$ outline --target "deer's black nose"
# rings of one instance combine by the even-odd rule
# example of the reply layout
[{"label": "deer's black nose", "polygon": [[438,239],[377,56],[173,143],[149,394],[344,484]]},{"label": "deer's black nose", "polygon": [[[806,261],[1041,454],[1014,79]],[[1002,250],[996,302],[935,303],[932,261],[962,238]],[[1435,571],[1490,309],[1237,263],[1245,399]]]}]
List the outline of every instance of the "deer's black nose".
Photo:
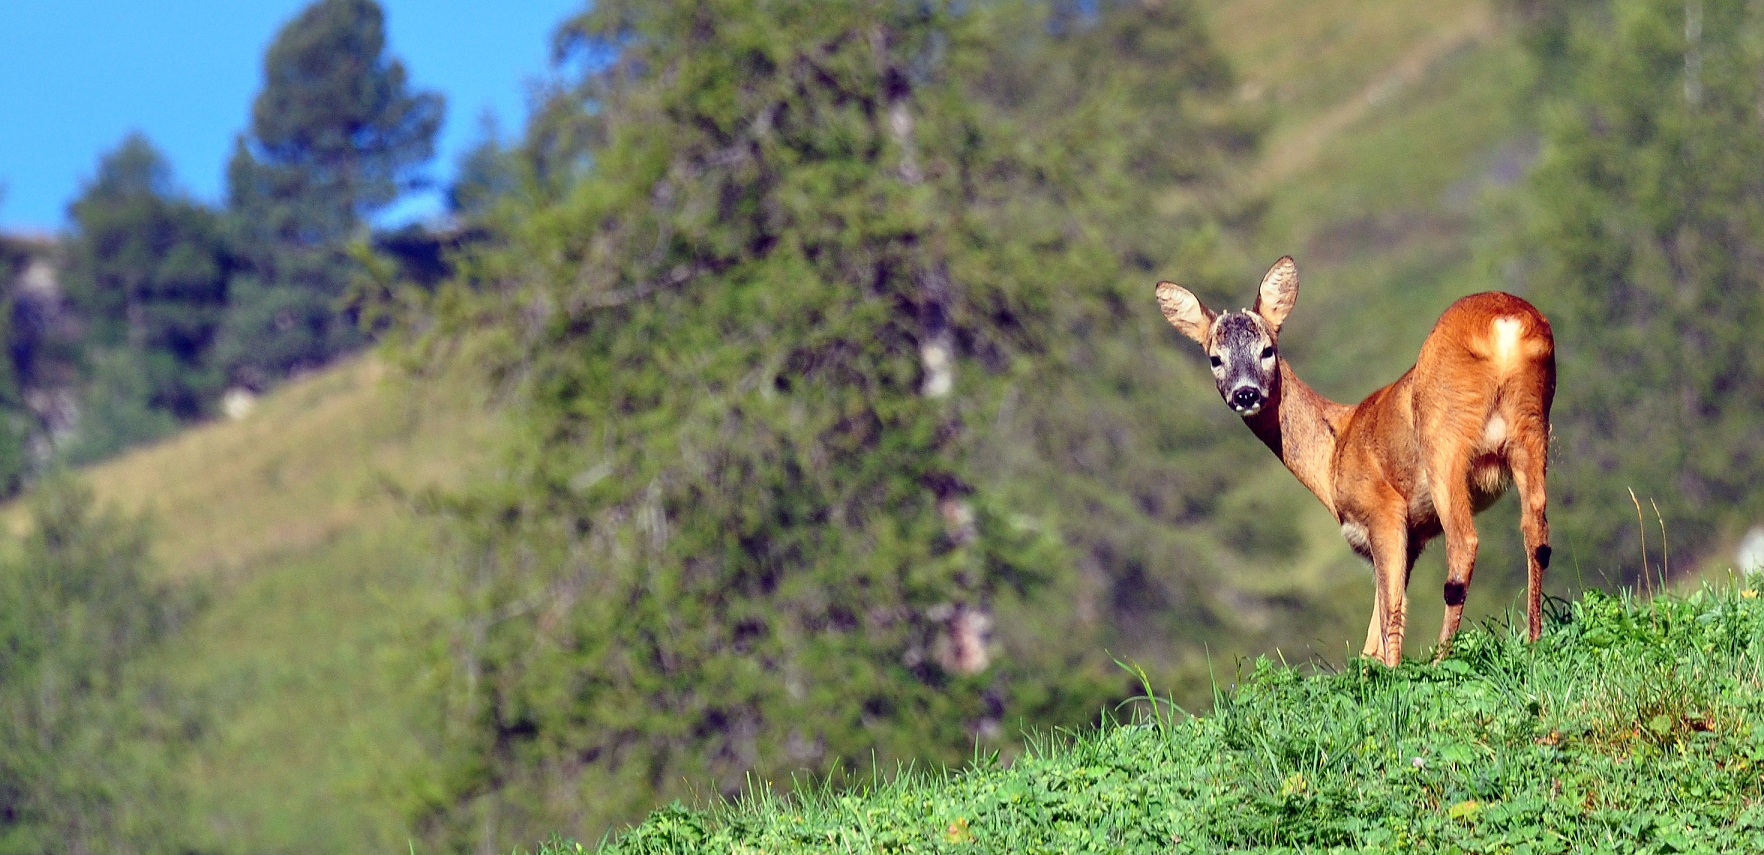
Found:
[{"label": "deer's black nose", "polygon": [[1234,407],[1240,410],[1248,410],[1256,408],[1262,403],[1263,399],[1261,392],[1257,388],[1245,386],[1234,390],[1231,395],[1231,402]]}]

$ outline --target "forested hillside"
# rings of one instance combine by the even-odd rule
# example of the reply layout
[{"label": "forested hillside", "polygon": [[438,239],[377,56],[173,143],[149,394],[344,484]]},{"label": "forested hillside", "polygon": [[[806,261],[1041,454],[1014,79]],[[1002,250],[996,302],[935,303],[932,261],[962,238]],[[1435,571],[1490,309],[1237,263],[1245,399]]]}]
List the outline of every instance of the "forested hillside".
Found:
[{"label": "forested hillside", "polygon": [[418,88],[386,46],[384,12],[373,0],[325,0],[309,6],[277,32],[263,61],[263,89],[240,111],[249,117],[226,166],[227,198],[218,206],[193,198],[180,186],[165,155],[143,134],[131,131],[101,158],[67,209],[69,233],[29,253],[37,274],[27,277],[15,262],[24,255],[0,242],[0,279],[10,316],[3,338],[10,361],[0,407],[0,496],[13,497],[26,482],[59,466],[89,463],[221,414],[223,397],[255,394],[364,348],[374,328],[359,313],[363,296],[385,270],[421,278],[421,255],[446,239],[419,228],[421,241],[376,233],[371,220],[404,192],[422,182],[444,108],[440,95]]},{"label": "forested hillside", "polygon": [[[1737,538],[1764,514],[1752,418],[1764,393],[1754,327],[1764,309],[1756,107],[1764,26],[1737,5],[1502,1],[1442,9],[1390,2],[856,4],[603,2],[558,25],[555,70],[517,138],[489,138],[462,163],[448,223],[375,235],[370,217],[419,173],[439,106],[374,39],[374,3],[326,0],[293,21],[272,46],[223,211],[181,198],[149,141],[125,139],[75,206],[76,230],[55,247],[0,243],[13,298],[29,253],[50,254],[67,272],[51,362],[13,359],[16,445],[44,429],[26,400],[47,365],[87,420],[12,471],[22,487],[58,460],[92,460],[149,437],[171,437],[86,471],[102,512],[65,487],[13,516],[20,532],[70,525],[126,584],[142,643],[81,642],[109,671],[75,695],[88,714],[12,718],[120,740],[133,765],[110,767],[51,738],[24,762],[0,757],[0,788],[65,762],[61,790],[14,788],[36,803],[0,839],[22,852],[64,828],[147,851],[508,850],[558,832],[590,840],[670,799],[715,799],[761,781],[839,786],[897,769],[1018,756],[1025,733],[1088,725],[1145,690],[1137,673],[1194,709],[1244,655],[1341,664],[1362,635],[1372,585],[1328,516],[1217,400],[1202,358],[1157,315],[1150,286],[1166,277],[1230,306],[1278,254],[1296,256],[1306,285],[1281,349],[1320,392],[1350,402],[1402,373],[1439,312],[1459,295],[1498,287],[1528,297],[1554,320],[1562,362],[1551,479],[1555,595],[1726,566]],[[1485,514],[1471,616],[1502,615],[1523,578],[1516,516],[1506,503]],[[355,105],[292,71],[332,51],[373,57],[380,102]],[[279,388],[242,420],[168,432],[214,415],[226,387]],[[1438,557],[1416,571],[1412,626],[1438,619]],[[316,126],[375,118],[350,146],[322,152],[297,118]],[[5,688],[83,661],[36,657]],[[378,336],[382,354],[307,374]]]}]

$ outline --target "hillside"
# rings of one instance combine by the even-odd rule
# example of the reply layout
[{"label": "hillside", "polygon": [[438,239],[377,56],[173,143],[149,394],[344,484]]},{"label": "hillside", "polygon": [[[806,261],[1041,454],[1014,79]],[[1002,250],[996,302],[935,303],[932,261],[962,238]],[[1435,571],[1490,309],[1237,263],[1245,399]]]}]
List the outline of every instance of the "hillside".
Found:
[{"label": "hillside", "polygon": [[245,419],[210,423],[83,472],[100,500],[149,515],[156,527],[156,558],[167,574],[204,592],[208,604],[169,646],[144,663],[204,709],[204,728],[185,767],[193,805],[210,848],[227,851],[387,851],[408,841],[404,811],[408,787],[433,749],[416,657],[437,603],[436,564],[444,553],[432,530],[394,499],[390,489],[449,485],[485,462],[497,428],[483,395],[449,377],[414,380],[367,355],[289,384],[266,396]]},{"label": "hillside", "polygon": [[[145,663],[209,711],[184,769],[208,848],[218,851],[379,851],[405,848],[440,729],[421,666],[443,605],[437,569],[449,554],[433,529],[398,502],[390,489],[458,483],[494,461],[502,430],[482,391],[458,375],[409,378],[370,355],[307,377],[269,394],[245,420],[209,424],[84,472],[99,497],[157,520],[156,554],[167,576],[204,590],[208,604],[175,642]],[[1298,257],[1306,288],[1283,341],[1306,379],[1338,401],[1356,398],[1400,374],[1439,311],[1460,293],[1512,286],[1478,243],[1501,211],[1494,197],[1520,174],[1537,146],[1520,110],[1528,74],[1516,37],[1487,2],[1461,4],[1448,15],[1397,0],[1328,0],[1298,7],[1261,0],[1218,3],[1212,29],[1242,78],[1241,98],[1265,107],[1270,123],[1265,150],[1244,183],[1267,199],[1239,292],[1204,295],[1239,306],[1262,265],[1284,252]],[[1221,501],[1222,518],[1171,536],[1209,549],[1268,520],[1290,520],[1299,545],[1291,561],[1244,561],[1229,585],[1206,579],[1268,645],[1209,645],[1215,669],[1279,648],[1289,661],[1338,661],[1363,630],[1371,580],[1314,499],[1264,454]],[[1480,518],[1483,559],[1470,601],[1473,618],[1502,613],[1522,577],[1516,520],[1509,501]],[[1405,671],[1359,708],[1408,721],[1408,734],[1423,732],[1412,706],[1462,698],[1435,690],[1483,691],[1493,678],[1465,650],[1469,671]],[[1073,752],[1040,753],[1020,767],[1059,766],[1063,783],[1088,776],[1087,750],[1189,763],[1154,726],[1139,725],[1084,738]],[[958,844],[976,831],[982,792],[916,790],[932,784],[906,775],[903,783],[871,798],[932,798],[956,811],[900,832],[915,840]],[[1343,796],[1314,776],[1287,780],[1284,765],[1256,778],[1272,810],[1312,811],[1305,799]],[[1155,615],[1128,632],[1137,648],[1113,653],[1173,672],[1169,638],[1197,628]],[[1424,556],[1413,585],[1412,655],[1432,637],[1441,567],[1438,548]],[[1607,562],[1563,546],[1551,592],[1602,583]],[[711,833],[741,824],[729,814],[662,814],[625,844],[666,837],[670,821]],[[1268,670],[1250,694],[1313,691],[1335,703],[1349,682],[1304,683]],[[1205,663],[1190,655],[1180,684],[1155,684],[1198,707],[1206,703]],[[1401,778],[1401,763],[1369,756],[1348,763],[1371,777]],[[1470,705],[1522,732],[1542,725],[1512,718],[1485,698]],[[828,796],[817,827],[835,828],[844,803]],[[1283,625],[1281,609],[1307,615],[1302,632]],[[1227,717],[1164,726],[1220,729]],[[983,790],[990,771],[958,779]],[[1210,397],[1170,406],[1218,406]]]},{"label": "hillside", "polygon": [[[1594,593],[1564,608],[1535,649],[1504,627],[1481,626],[1462,635],[1451,659],[1440,665],[1311,674],[1265,658],[1233,677],[1223,673],[1213,712],[1197,717],[1161,704],[1127,724],[1104,724],[1094,731],[1041,736],[1032,754],[1006,768],[985,762],[951,775],[911,773],[846,792],[819,791],[781,799],[762,781],[739,801],[703,810],[666,807],[600,850],[613,853],[1046,851],[1203,852],[1238,850],[1606,852],[1758,851],[1764,844],[1764,735],[1755,727],[1764,704],[1764,606],[1754,580],[1645,602]],[[580,851],[573,843],[552,843],[540,855]]]}]

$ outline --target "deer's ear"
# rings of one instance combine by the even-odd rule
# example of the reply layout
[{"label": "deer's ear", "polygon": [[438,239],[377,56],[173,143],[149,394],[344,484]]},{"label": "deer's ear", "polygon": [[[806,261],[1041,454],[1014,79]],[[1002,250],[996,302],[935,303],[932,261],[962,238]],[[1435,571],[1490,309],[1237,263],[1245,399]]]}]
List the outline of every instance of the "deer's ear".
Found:
[{"label": "deer's ear", "polygon": [[1162,313],[1169,323],[1185,336],[1205,346],[1207,336],[1216,317],[1215,313],[1207,308],[1188,290],[1169,282],[1160,282],[1156,288],[1156,297]]},{"label": "deer's ear", "polygon": [[1271,266],[1261,283],[1253,310],[1267,322],[1271,329],[1277,332],[1296,303],[1298,287],[1298,276],[1295,264],[1290,256],[1283,256]]}]

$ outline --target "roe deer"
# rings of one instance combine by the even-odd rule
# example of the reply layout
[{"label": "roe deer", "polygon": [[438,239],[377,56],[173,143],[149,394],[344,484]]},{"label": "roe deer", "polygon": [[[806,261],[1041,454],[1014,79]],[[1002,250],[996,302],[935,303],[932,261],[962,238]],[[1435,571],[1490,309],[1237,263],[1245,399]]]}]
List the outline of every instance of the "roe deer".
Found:
[{"label": "roe deer", "polygon": [[1499,291],[1466,296],[1447,308],[1423,343],[1414,368],[1353,407],[1329,401],[1299,379],[1277,349],[1279,328],[1296,303],[1298,276],[1291,257],[1282,257],[1265,274],[1252,310],[1214,313],[1183,287],[1159,282],[1155,296],[1168,322],[1207,351],[1219,393],[1252,431],[1335,516],[1349,545],[1374,566],[1374,608],[1363,653],[1393,667],[1400,662],[1405,625],[1407,584],[1414,561],[1429,539],[1445,534],[1448,569],[1443,591],[1446,609],[1435,660],[1444,657],[1459,625],[1479,543],[1472,517],[1500,496],[1510,479],[1518,489],[1528,569],[1527,614],[1531,641],[1541,634],[1541,581],[1550,559],[1546,513],[1546,457],[1555,375],[1552,329],[1543,315],[1527,301]]}]

